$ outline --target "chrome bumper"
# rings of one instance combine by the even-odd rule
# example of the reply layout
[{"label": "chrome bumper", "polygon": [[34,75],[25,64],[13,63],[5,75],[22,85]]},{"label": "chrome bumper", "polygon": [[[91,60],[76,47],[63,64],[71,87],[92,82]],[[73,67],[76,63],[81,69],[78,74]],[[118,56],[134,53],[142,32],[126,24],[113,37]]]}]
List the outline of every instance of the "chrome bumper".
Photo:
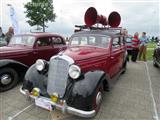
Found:
[{"label": "chrome bumper", "polygon": [[[39,98],[42,98],[49,101],[51,104],[52,105],[57,109],[63,111],[61,112],[66,113],[67,111],[67,113],[82,117],[89,118],[94,117],[96,114],[95,110],[89,111],[85,111],[74,108],[66,105],[63,106],[59,104],[53,102],[49,99],[41,96]],[[35,97],[31,95],[27,95],[27,93],[23,90],[21,89],[23,88],[20,88],[20,92],[24,95],[30,98],[35,99],[38,97]]]}]

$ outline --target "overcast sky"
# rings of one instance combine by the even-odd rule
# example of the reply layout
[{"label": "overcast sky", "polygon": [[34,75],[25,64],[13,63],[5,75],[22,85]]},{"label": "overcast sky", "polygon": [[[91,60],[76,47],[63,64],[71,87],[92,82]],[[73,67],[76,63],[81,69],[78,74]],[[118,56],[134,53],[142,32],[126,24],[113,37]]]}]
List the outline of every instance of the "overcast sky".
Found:
[{"label": "overcast sky", "polygon": [[[112,11],[117,11],[121,14],[121,18],[122,20],[120,26],[121,26],[128,29],[129,33],[132,34],[136,32],[140,32],[145,31],[151,36],[154,35],[159,36],[160,34],[160,0],[53,0],[54,9],[57,16],[57,17],[54,23],[50,23],[50,22],[46,25],[50,26],[46,29],[46,31],[51,32],[53,32],[61,34],[65,36],[69,36],[73,33],[75,24],[80,25],[84,24],[84,14],[87,8],[92,6],[96,8],[98,12],[99,13],[104,15],[108,17],[109,13]],[[11,3],[14,8],[16,12],[21,32],[29,32],[30,30],[34,31],[35,27],[30,27],[26,21],[27,19],[24,13],[25,9],[23,4],[31,0],[0,0],[0,23],[3,28],[3,30],[5,33],[10,25],[11,27],[11,23],[9,15],[9,8],[6,4]]]}]

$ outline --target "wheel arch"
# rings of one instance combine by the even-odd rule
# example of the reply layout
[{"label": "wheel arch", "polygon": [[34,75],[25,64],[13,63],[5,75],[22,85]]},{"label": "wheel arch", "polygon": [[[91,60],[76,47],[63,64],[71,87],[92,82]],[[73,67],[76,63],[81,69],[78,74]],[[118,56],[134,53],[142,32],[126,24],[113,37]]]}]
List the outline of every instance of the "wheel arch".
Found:
[{"label": "wheel arch", "polygon": [[5,60],[0,60],[0,69],[7,68],[7,67],[10,68],[14,69],[18,74],[20,78],[22,78],[29,67],[25,65],[24,64],[17,61],[8,59],[3,59]]},{"label": "wheel arch", "polygon": [[79,109],[89,111],[87,110],[92,110],[92,102],[94,94],[94,93],[96,89],[99,85],[100,84],[102,83],[104,88],[107,88],[104,90],[109,90],[110,86],[110,84],[108,74],[107,74],[103,71],[98,70],[94,71],[90,71],[84,74],[84,78],[75,82],[70,92],[70,90],[66,93],[71,93],[67,95],[66,94],[67,100],[68,101],[66,101],[68,105],[76,108]]}]

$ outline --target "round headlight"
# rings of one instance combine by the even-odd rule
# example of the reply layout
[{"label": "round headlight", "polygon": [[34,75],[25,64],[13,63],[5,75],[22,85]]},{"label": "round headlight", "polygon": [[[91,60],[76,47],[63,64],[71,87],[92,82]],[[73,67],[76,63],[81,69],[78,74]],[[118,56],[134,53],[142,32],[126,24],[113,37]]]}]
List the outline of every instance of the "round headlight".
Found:
[{"label": "round headlight", "polygon": [[71,65],[69,69],[69,75],[72,79],[76,79],[80,76],[81,72],[80,68],[76,65]]},{"label": "round headlight", "polygon": [[39,59],[36,61],[36,68],[38,71],[42,71],[45,67],[45,64],[43,60]]}]

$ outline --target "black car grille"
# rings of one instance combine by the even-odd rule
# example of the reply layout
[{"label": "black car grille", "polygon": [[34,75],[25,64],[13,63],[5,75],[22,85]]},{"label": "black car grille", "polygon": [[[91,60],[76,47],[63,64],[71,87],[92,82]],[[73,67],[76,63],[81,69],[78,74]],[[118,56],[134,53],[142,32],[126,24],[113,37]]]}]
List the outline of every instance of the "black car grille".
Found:
[{"label": "black car grille", "polygon": [[61,58],[57,57],[56,58],[52,58],[50,61],[49,66],[48,81],[47,86],[47,91],[49,95],[52,95],[54,93],[58,93],[59,96],[62,97],[64,96],[67,85],[68,75],[69,66],[69,62]]}]

